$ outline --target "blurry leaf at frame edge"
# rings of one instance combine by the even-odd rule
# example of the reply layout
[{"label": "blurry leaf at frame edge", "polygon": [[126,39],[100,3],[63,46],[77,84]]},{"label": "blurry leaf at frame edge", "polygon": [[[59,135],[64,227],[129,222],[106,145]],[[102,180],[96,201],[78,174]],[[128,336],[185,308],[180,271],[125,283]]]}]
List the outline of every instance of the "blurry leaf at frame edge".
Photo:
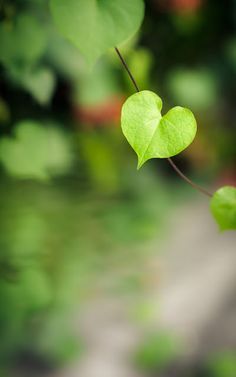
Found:
[{"label": "blurry leaf at frame edge", "polygon": [[143,0],[111,0],[102,2],[97,0],[92,1],[82,0],[51,0],[50,2],[52,15],[58,29],[62,34],[65,37],[77,47],[85,58],[88,64],[92,66],[98,58],[109,49],[127,40],[135,34],[141,25],[144,15],[144,4]]},{"label": "blurry leaf at frame edge", "polygon": [[232,377],[236,376],[236,354],[233,352],[229,351],[227,352],[225,351],[220,354],[213,355],[210,359],[207,364],[207,370],[210,374],[210,376],[215,377]]},{"label": "blurry leaf at frame edge", "polygon": [[33,121],[23,121],[16,125],[15,138],[5,137],[0,141],[0,160],[9,174],[20,178],[29,179],[33,178],[37,179],[46,180],[55,175],[65,173],[70,167],[72,160],[69,142],[66,135],[56,127],[44,127],[41,123]]},{"label": "blurry leaf at frame edge", "polygon": [[231,186],[225,186],[216,191],[211,200],[210,207],[213,215],[221,230],[225,230],[236,229],[236,188]]},{"label": "blurry leaf at frame edge", "polygon": [[178,106],[171,109],[163,116],[161,115],[162,101],[160,97],[153,92],[145,90],[134,94],[128,98],[122,108],[121,123],[122,130],[129,143],[138,155],[138,169],[148,160],[152,158],[167,158],[176,155],[188,147],[192,142],[195,137],[197,129],[196,119],[190,110]]}]

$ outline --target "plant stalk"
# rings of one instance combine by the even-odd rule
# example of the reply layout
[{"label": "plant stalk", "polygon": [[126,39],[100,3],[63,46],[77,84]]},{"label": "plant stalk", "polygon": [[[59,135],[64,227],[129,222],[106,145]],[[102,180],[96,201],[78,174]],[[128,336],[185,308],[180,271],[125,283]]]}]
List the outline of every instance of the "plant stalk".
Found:
[{"label": "plant stalk", "polygon": [[[203,194],[209,197],[212,197],[213,195],[205,189],[197,184],[195,183],[190,179],[179,169],[171,158],[167,158],[167,160],[172,167],[179,176],[182,179],[187,183],[193,188],[197,190]],[[120,51],[116,46],[115,49],[115,50],[119,58],[135,88],[137,92],[141,92],[140,91],[139,87],[135,79],[126,62]]]}]

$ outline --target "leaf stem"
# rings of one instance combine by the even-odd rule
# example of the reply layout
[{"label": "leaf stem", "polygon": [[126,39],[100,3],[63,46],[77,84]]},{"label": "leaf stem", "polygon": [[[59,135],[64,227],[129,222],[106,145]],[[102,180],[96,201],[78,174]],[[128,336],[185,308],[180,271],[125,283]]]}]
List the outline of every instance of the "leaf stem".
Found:
[{"label": "leaf stem", "polygon": [[135,79],[130,70],[126,62],[120,52],[118,48],[116,47],[115,46],[115,50],[119,57],[122,63],[130,78],[137,92],[140,92],[140,90]]},{"label": "leaf stem", "polygon": [[[212,193],[208,192],[207,190],[195,183],[191,180],[179,169],[171,158],[166,159],[175,171],[180,177],[181,178],[193,188],[197,190],[203,194],[209,197],[213,197]],[[121,62],[129,76],[137,92],[140,92],[140,90],[136,81],[125,60],[120,51],[116,46],[115,49],[115,50]]]},{"label": "leaf stem", "polygon": [[203,194],[209,197],[212,197],[213,195],[205,189],[192,181],[179,169],[171,158],[169,158],[167,159],[169,163],[179,176],[187,183],[195,189],[202,193]]}]

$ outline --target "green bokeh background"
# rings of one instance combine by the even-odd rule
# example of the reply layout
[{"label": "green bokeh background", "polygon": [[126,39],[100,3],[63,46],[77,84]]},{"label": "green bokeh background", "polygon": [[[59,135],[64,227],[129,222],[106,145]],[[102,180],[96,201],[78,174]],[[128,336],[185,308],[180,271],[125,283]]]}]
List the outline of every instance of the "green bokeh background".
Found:
[{"label": "green bokeh background", "polygon": [[[134,90],[115,53],[110,51],[98,61],[92,72],[88,70],[81,54],[57,32],[51,18],[47,0],[1,0],[0,5],[0,187],[0,363],[4,377],[13,366],[29,362],[49,368],[61,368],[85,351],[84,339],[75,335],[71,320],[74,312],[79,313],[87,298],[95,296],[102,276],[113,277],[107,289],[114,294],[137,295],[145,284],[134,268],[140,267],[150,253],[150,244],[168,237],[168,222],[175,210],[194,195],[172,173],[165,161],[151,161],[140,172],[136,172],[136,158],[121,134],[119,119],[121,104]],[[156,91],[165,101],[164,111],[175,105],[190,107],[198,119],[198,135],[191,148],[176,158],[179,165],[195,179],[207,185],[222,184],[236,185],[235,163],[236,159],[235,101],[236,63],[236,2],[196,1],[172,1],[146,0],[146,17],[141,31],[121,49],[141,88]],[[166,370],[175,362],[177,356],[169,334],[147,335],[134,356],[135,364],[148,375]],[[191,371],[191,376],[224,377],[235,377],[235,350],[229,352],[207,358],[201,368]],[[127,265],[132,267],[124,277],[118,273]],[[146,308],[141,307],[136,314],[139,319]]]}]

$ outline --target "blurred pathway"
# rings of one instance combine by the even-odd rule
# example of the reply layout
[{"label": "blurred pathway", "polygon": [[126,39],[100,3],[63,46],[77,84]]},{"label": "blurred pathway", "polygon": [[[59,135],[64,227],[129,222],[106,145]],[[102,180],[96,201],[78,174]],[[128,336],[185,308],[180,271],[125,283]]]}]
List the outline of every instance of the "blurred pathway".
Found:
[{"label": "blurred pathway", "polygon": [[[187,345],[189,357],[194,357],[220,345],[231,346],[236,346],[236,306],[235,302],[236,284],[236,232],[219,233],[209,213],[207,200],[189,204],[179,210],[170,222],[169,229],[169,237],[160,253],[158,249],[155,257],[148,263],[150,271],[147,271],[153,284],[146,296],[154,302],[160,301],[160,326],[170,329],[180,336]],[[121,299],[105,297],[89,304],[85,309],[80,323],[80,327],[88,348],[87,352],[79,363],[49,377],[145,377],[138,374],[130,364],[128,359],[139,340],[140,336],[138,328],[133,326],[127,318],[125,304]],[[161,278],[154,266],[161,265]]]},{"label": "blurred pathway", "polygon": [[208,210],[208,200],[186,206],[171,223],[170,228],[172,232],[170,242],[165,245],[162,260],[163,274],[159,291],[162,324],[174,331],[185,339],[188,344],[189,352],[202,354],[212,348],[236,346],[236,255],[236,231],[219,232]]},{"label": "blurred pathway", "polygon": [[136,345],[138,341],[138,332],[126,318],[124,303],[119,299],[106,297],[106,298],[95,301],[89,304],[83,312],[80,322],[81,333],[86,343],[87,351],[78,363],[58,373],[49,376],[51,377],[141,377],[129,363],[129,356]]}]

